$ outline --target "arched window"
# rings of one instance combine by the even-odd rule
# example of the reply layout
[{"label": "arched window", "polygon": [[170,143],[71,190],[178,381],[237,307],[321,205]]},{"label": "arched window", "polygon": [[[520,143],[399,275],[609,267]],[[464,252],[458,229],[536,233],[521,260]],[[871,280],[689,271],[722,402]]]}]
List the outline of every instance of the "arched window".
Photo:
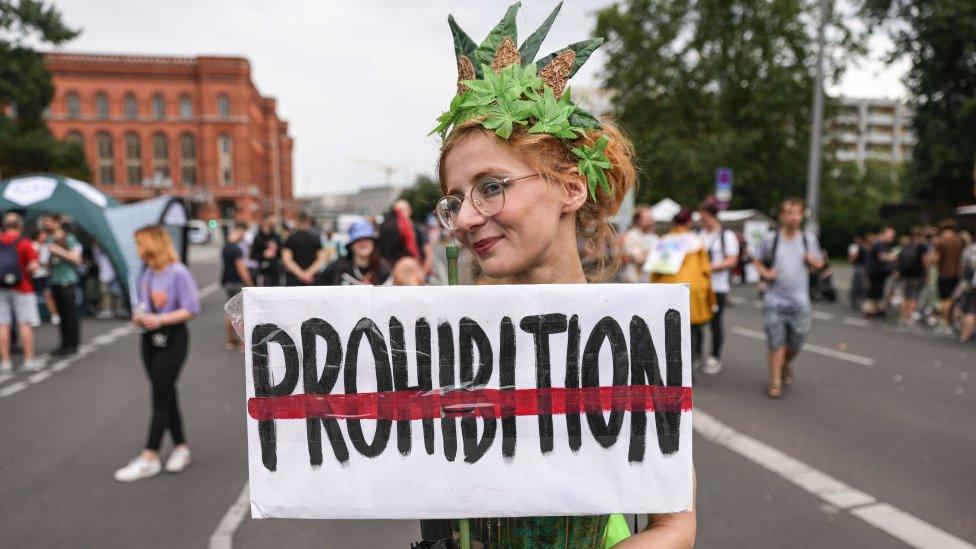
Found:
[{"label": "arched window", "polygon": [[138,108],[137,101],[135,95],[130,92],[125,94],[124,99],[124,116],[128,119],[136,119],[138,115]]},{"label": "arched window", "polygon": [[103,92],[98,92],[95,97],[96,113],[97,118],[102,119],[107,119],[109,115],[109,103],[107,95]]},{"label": "arched window", "polygon": [[138,135],[134,133],[130,133],[125,136],[125,159],[127,178],[128,184],[141,184],[143,177],[142,173],[141,146],[140,139]]},{"label": "arched window", "polygon": [[77,93],[72,91],[66,95],[66,106],[67,116],[72,119],[77,119],[80,115],[80,101]]},{"label": "arched window", "polygon": [[113,145],[111,136],[106,132],[100,132],[96,135],[98,172],[99,182],[103,184],[110,184],[115,182]]},{"label": "arched window", "polygon": [[181,179],[183,185],[190,186],[196,185],[197,181],[196,141],[193,134],[185,133],[180,136],[180,157]]},{"label": "arched window", "polygon": [[217,106],[218,116],[221,118],[230,118],[230,102],[229,97],[225,94],[220,94],[217,98]]},{"label": "arched window", "polygon": [[182,95],[180,98],[180,114],[181,118],[185,119],[189,119],[193,117],[193,102],[191,97],[187,95]]},{"label": "arched window", "polygon": [[232,163],[233,157],[233,147],[232,138],[226,134],[221,134],[218,138],[218,158],[219,180],[221,184],[230,184],[233,180],[233,167]]},{"label": "arched window", "polygon": [[165,118],[165,100],[161,94],[155,94],[152,99],[152,111],[154,118],[161,119]]},{"label": "arched window", "polygon": [[158,174],[164,178],[170,177],[169,151],[167,138],[163,133],[158,133],[153,136],[152,144],[153,156],[153,175]]}]

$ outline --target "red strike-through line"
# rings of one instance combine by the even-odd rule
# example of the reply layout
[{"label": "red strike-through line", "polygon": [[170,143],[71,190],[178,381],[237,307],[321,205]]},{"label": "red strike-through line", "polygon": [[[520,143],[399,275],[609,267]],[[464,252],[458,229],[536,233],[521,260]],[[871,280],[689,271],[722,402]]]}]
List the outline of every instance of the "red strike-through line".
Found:
[{"label": "red strike-through line", "polygon": [[682,386],[628,385],[575,388],[477,389],[457,389],[444,392],[411,390],[348,394],[302,394],[274,397],[253,397],[247,400],[248,414],[256,420],[322,418],[389,420],[416,420],[449,417],[472,417],[499,418],[536,415],[616,411],[642,411],[675,412],[692,410],[692,388]]}]

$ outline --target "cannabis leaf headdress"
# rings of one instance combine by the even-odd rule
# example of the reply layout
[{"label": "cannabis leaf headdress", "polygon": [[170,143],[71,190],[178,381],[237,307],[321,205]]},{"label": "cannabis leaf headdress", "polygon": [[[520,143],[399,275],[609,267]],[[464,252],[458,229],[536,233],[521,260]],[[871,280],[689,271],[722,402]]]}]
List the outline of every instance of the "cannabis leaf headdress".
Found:
[{"label": "cannabis leaf headdress", "polygon": [[587,129],[601,129],[601,123],[572,102],[566,83],[603,42],[603,38],[595,38],[572,44],[559,51],[532,62],[562,5],[561,1],[542,24],[516,50],[517,36],[515,18],[521,3],[511,5],[502,19],[479,46],[458,26],[452,15],[447,19],[453,35],[458,72],[457,92],[448,109],[438,119],[438,126],[431,132],[446,137],[456,125],[480,117],[482,126],[495,132],[501,138],[508,139],[516,126],[527,126],[529,133],[546,133],[561,139],[578,159],[578,170],[587,180],[590,195],[595,201],[597,188],[612,193],[606,173],[612,167],[604,152],[610,138],[604,134],[591,146],[584,144],[574,147],[573,142],[586,134]]}]

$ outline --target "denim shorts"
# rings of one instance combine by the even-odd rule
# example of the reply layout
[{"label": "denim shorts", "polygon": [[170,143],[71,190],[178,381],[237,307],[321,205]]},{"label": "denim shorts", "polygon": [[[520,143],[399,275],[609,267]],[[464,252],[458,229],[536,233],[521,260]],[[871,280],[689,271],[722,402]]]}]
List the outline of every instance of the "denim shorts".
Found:
[{"label": "denim shorts", "polygon": [[10,325],[13,321],[12,314],[16,316],[16,320],[18,324],[28,324],[32,326],[36,326],[40,324],[39,314],[37,304],[37,296],[32,292],[22,292],[12,289],[0,289],[0,324]]},{"label": "denim shorts", "polygon": [[809,308],[797,307],[774,307],[766,305],[763,315],[764,329],[769,349],[774,350],[785,347],[793,351],[800,351],[811,326],[811,317]]}]

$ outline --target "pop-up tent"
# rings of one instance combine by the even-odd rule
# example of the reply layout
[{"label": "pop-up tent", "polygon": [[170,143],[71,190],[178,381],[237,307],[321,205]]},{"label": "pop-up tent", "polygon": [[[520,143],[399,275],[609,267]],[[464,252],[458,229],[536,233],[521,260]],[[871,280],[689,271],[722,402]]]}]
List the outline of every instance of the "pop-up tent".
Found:
[{"label": "pop-up tent", "polygon": [[129,297],[135,291],[135,280],[141,268],[141,262],[135,252],[134,231],[143,226],[154,224],[164,224],[174,238],[174,242],[185,259],[186,251],[185,238],[186,210],[181,200],[168,195],[137,203],[124,205],[84,182],[53,174],[33,174],[14,177],[0,181],[0,211],[20,211],[26,214],[60,214],[70,216],[76,225],[91,236],[108,255]]}]

